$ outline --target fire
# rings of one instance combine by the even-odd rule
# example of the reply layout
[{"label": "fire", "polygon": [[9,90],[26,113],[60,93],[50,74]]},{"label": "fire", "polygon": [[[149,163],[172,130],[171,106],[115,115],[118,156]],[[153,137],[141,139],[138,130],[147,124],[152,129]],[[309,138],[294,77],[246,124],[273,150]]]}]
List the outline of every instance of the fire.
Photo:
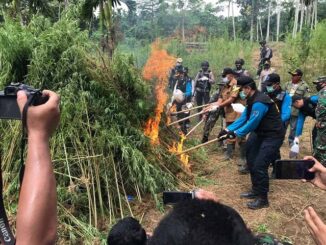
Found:
[{"label": "fire", "polygon": [[[173,153],[179,153],[183,151],[183,144],[186,137],[184,134],[181,134],[180,137],[181,137],[180,142],[173,142],[172,148],[171,146],[169,149],[169,151]],[[187,172],[191,172],[190,167],[189,160],[189,156],[186,154],[181,154],[180,156],[180,160],[182,163],[184,168]]]},{"label": "fire", "polygon": [[143,76],[146,80],[150,81],[154,79],[157,81],[155,89],[155,93],[157,104],[155,111],[155,116],[147,121],[145,125],[144,134],[150,138],[152,144],[159,144],[159,124],[161,119],[161,115],[163,111],[168,98],[168,94],[166,93],[166,89],[168,82],[168,75],[171,68],[175,63],[175,58],[167,53],[167,51],[160,48],[160,42],[156,41],[151,48],[151,54],[145,65],[143,72]]},{"label": "fire", "polygon": [[[168,54],[166,50],[164,50],[160,47],[160,43],[161,42],[157,41],[152,44],[151,50],[151,54],[145,65],[143,72],[143,76],[145,80],[151,81],[156,80],[155,93],[157,104],[155,111],[155,115],[147,121],[145,125],[144,134],[151,139],[151,144],[159,144],[159,126],[161,118],[161,115],[163,112],[168,99],[168,95],[166,92],[166,88],[168,84],[168,75],[171,68],[175,63],[176,59]],[[172,147],[168,150],[173,153],[178,153],[182,152],[183,144],[186,137],[182,133],[180,142],[174,142]],[[190,173],[189,156],[185,154],[180,154],[180,160],[185,170]],[[176,107],[175,105],[170,108],[170,112],[176,111]],[[168,122],[172,119],[168,116]]]}]

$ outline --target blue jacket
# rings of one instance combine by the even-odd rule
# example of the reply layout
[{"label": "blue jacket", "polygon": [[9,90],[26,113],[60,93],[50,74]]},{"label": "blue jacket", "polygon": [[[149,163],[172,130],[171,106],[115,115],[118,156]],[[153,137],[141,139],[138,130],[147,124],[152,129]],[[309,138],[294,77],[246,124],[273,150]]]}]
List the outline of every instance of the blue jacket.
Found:
[{"label": "blue jacket", "polygon": [[234,131],[235,135],[239,137],[243,137],[247,135],[249,133],[255,130],[259,125],[262,119],[266,114],[268,112],[269,106],[266,104],[259,102],[257,102],[253,104],[252,111],[251,111],[249,119],[247,121],[247,108],[246,108],[238,119],[233,123],[226,128],[230,131]]},{"label": "blue jacket", "polygon": [[281,112],[281,119],[283,123],[289,120],[291,115],[292,98],[291,97],[288,93],[286,93],[282,103]]},{"label": "blue jacket", "polygon": [[[299,110],[298,118],[297,123],[295,136],[298,137],[302,135],[303,128],[306,116],[306,114],[301,110]],[[309,99],[313,105],[317,105],[318,101],[318,95],[314,95],[310,97],[309,98]]]}]

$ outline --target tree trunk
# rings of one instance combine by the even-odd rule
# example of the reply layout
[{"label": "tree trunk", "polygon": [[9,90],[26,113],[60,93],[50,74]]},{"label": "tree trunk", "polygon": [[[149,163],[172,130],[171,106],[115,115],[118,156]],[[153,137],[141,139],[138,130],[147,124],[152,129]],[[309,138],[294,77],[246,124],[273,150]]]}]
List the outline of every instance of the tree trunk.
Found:
[{"label": "tree trunk", "polygon": [[257,19],[258,9],[257,0],[252,0],[251,18],[251,22],[250,37],[250,41],[253,42],[254,32],[255,32],[254,30],[256,27],[257,23]]},{"label": "tree trunk", "polygon": [[314,3],[315,17],[314,15],[315,19],[314,28],[316,28],[318,22],[317,18],[318,8],[318,0],[314,0],[313,5]]},{"label": "tree trunk", "polygon": [[184,27],[185,21],[185,13],[183,8],[182,13],[183,11],[182,16],[182,39],[184,43],[185,41],[185,25]]},{"label": "tree trunk", "polygon": [[263,39],[263,35],[261,22],[261,18],[259,18],[258,21],[259,22],[260,34],[261,39]]},{"label": "tree trunk", "polygon": [[296,0],[296,3],[295,16],[293,30],[292,37],[296,37],[298,27],[298,23],[299,9],[299,4],[300,0]]},{"label": "tree trunk", "polygon": [[232,18],[233,32],[233,36],[234,42],[236,40],[236,36],[235,25],[234,10],[233,1],[231,1],[231,6],[232,14]]},{"label": "tree trunk", "polygon": [[279,42],[279,36],[280,24],[281,12],[281,8],[278,8],[277,17],[277,28],[276,41]]},{"label": "tree trunk", "polygon": [[266,42],[270,41],[269,40],[270,28],[270,17],[271,13],[270,15],[271,9],[271,1],[269,1],[268,14],[268,18],[267,29],[266,38]]},{"label": "tree trunk", "polygon": [[302,30],[304,17],[305,7],[303,0],[301,0],[300,7],[300,11],[301,9],[300,14],[300,33]]},{"label": "tree trunk", "polygon": [[[257,20],[256,28],[256,32],[257,40],[260,40],[259,31],[259,25]],[[259,19],[261,17],[258,17],[258,21]]]}]

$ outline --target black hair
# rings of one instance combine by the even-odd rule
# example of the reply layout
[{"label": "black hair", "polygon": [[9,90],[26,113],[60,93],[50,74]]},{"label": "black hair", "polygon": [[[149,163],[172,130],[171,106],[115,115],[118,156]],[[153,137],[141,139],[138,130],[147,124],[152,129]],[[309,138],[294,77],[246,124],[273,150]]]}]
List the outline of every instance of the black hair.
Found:
[{"label": "black hair", "polygon": [[293,95],[292,98],[292,103],[293,105],[296,101],[304,99],[303,98],[303,97],[299,95]]},{"label": "black hair", "polygon": [[208,200],[203,200],[193,199],[195,200],[181,202],[176,205],[171,212],[164,217],[154,231],[152,238],[149,241],[149,245],[187,245],[191,244],[200,245],[250,245],[254,244],[254,238],[251,232],[247,228],[241,216],[233,209],[227,206]]},{"label": "black hair", "polygon": [[109,233],[107,240],[108,245],[145,245],[147,241],[146,232],[137,220],[131,217],[127,217],[123,219],[122,219],[113,226]]}]

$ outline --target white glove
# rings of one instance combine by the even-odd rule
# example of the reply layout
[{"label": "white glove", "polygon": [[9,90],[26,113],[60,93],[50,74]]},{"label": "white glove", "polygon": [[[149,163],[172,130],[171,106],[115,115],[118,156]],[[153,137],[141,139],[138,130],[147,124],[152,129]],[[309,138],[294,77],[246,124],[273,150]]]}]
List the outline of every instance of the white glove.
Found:
[{"label": "white glove", "polygon": [[293,143],[299,145],[299,137],[295,137]]},{"label": "white glove", "polygon": [[240,113],[241,113],[245,110],[245,106],[240,103],[232,103],[231,105],[234,111]]},{"label": "white glove", "polygon": [[189,102],[190,103],[186,103],[186,108],[189,109],[190,109],[194,106],[193,103]]},{"label": "white glove", "polygon": [[209,78],[205,76],[201,77],[203,78],[200,78],[201,81],[205,81],[209,80]]}]

